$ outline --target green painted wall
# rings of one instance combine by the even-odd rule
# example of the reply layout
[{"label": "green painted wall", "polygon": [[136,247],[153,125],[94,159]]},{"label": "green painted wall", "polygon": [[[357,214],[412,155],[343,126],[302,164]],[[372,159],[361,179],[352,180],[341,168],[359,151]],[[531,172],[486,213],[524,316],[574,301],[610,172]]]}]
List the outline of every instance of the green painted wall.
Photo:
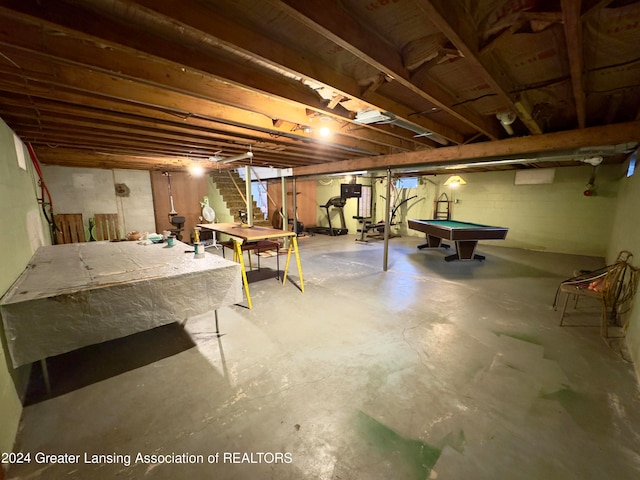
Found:
[{"label": "green painted wall", "polygon": [[[608,263],[612,263],[621,250],[627,250],[635,254],[634,266],[640,267],[640,168],[632,177],[627,178],[623,176],[620,182],[619,195],[616,209],[611,237],[606,257]],[[633,358],[638,378],[640,379],[640,305],[637,292],[635,299],[635,305],[628,316],[629,323],[627,333],[627,343],[629,351]],[[627,170],[623,169],[621,173]]]},{"label": "green painted wall", "polygon": [[[554,180],[552,184],[515,185],[515,171],[471,173],[462,175],[467,183],[454,190],[443,185],[449,175],[434,175],[420,177],[418,187],[397,192],[401,199],[417,196],[398,209],[392,233],[419,236],[424,234],[407,229],[407,220],[411,218],[425,219],[434,218],[434,201],[446,192],[450,200],[459,202],[452,205],[452,219],[508,227],[509,231],[506,241],[486,242],[494,245],[544,251],[604,257],[607,253],[618,199],[618,190],[622,176],[621,166],[599,166],[596,175],[597,194],[589,197],[583,195],[594,168],[587,165],[582,167],[555,168]],[[344,177],[328,177],[317,182],[318,225],[326,225],[326,212],[319,206],[332,196],[340,194],[340,183],[344,181]],[[386,179],[379,178],[374,181],[375,222],[383,220],[386,203],[381,196],[386,196]],[[357,201],[353,199],[347,202],[344,211],[349,233],[355,234],[359,224],[352,218],[356,213]],[[360,177],[357,183],[370,183],[372,179]]]},{"label": "green painted wall", "polygon": [[[0,121],[0,206],[0,224],[4,226],[0,239],[0,297],[4,294],[22,272],[36,249],[43,244],[49,243],[48,230],[43,220],[36,198],[37,178],[25,147],[24,151],[26,170],[21,169],[18,165],[13,133],[1,119]],[[0,452],[12,450],[22,410],[21,397],[24,393],[29,373],[29,368],[13,369],[6,345],[3,327],[0,331],[0,338],[2,345],[0,349],[0,416],[1,420],[0,437]]]},{"label": "green painted wall", "polygon": [[[459,203],[452,204],[452,219],[508,227],[509,232],[505,241],[491,242],[497,246],[513,247],[534,250],[605,257],[607,253],[617,202],[617,193],[620,177],[620,167],[600,166],[596,178],[597,194],[587,198],[583,193],[593,170],[591,166],[556,168],[553,183],[536,185],[515,185],[515,171],[473,173],[462,175],[467,183],[454,190],[442,185],[448,176],[434,176],[424,177],[416,192],[419,198],[425,198],[424,202],[416,204],[407,214],[408,218],[433,218],[435,198],[443,192]],[[412,235],[419,233],[408,231]]]},{"label": "green painted wall", "polygon": [[[626,179],[627,165],[598,167],[596,176],[597,194],[590,197],[582,195],[593,171],[591,166],[556,168],[553,183],[538,185],[515,185],[515,171],[473,173],[462,175],[468,183],[454,190],[442,185],[449,175],[425,176],[420,178],[418,187],[404,192],[405,197],[419,196],[398,211],[398,224],[393,230],[404,235],[423,236],[405,227],[407,218],[434,218],[434,200],[445,192],[455,202],[452,206],[452,219],[510,227],[506,241],[488,242],[496,245],[553,252],[604,257],[607,263],[613,262],[621,250],[628,250],[635,254],[634,266],[640,266],[640,165],[635,175]],[[636,296],[636,304],[629,314],[627,344],[634,361],[638,379],[640,380],[640,307]],[[318,182],[318,204],[333,195],[339,195],[339,187],[342,177],[334,177],[330,185],[329,177]],[[379,196],[385,194],[386,181],[378,179],[375,183],[376,221],[384,217],[385,202]],[[355,200],[344,209],[351,234],[355,233],[356,223],[351,218],[355,209]],[[360,178],[357,183],[369,183],[370,179]]]},{"label": "green painted wall", "polygon": [[[316,191],[317,205],[316,210],[317,226],[328,227],[327,212],[322,206],[326,204],[331,197],[340,196],[340,184],[346,182],[343,176],[335,176],[317,180]],[[354,198],[347,201],[343,210],[345,219],[345,225],[348,229],[350,234],[355,234],[357,227],[357,221],[352,218],[357,212],[357,202]],[[340,227],[341,223],[338,210],[334,208],[330,208],[331,221],[334,228]],[[368,180],[359,179],[358,183],[368,183]]]}]

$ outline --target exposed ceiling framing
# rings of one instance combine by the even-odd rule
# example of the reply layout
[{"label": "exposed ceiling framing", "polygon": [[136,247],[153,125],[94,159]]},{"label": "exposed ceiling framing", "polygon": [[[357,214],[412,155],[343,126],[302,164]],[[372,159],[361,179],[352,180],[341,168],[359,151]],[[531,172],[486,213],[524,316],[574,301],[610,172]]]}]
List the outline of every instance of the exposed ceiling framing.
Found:
[{"label": "exposed ceiling framing", "polygon": [[[604,163],[622,162],[640,137],[640,1],[565,0],[549,2],[539,0],[478,2],[459,0],[329,0],[321,2],[297,0],[0,0],[0,117],[35,150],[42,164],[177,171],[197,163],[208,169],[230,168],[246,164],[293,169],[299,176],[376,168],[443,165],[464,160],[476,169],[533,168],[541,166],[581,164],[571,155],[583,147],[618,146],[603,151]],[[477,162],[482,159],[521,158],[522,163],[488,166]],[[254,156],[231,164],[217,161],[250,151]],[[323,126],[332,132],[327,138],[318,135]]]}]

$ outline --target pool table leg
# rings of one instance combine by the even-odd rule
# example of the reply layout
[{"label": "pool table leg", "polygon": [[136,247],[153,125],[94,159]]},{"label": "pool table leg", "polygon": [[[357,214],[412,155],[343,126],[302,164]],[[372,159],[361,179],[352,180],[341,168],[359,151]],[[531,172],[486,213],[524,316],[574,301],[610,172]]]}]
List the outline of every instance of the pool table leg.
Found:
[{"label": "pool table leg", "polygon": [[452,255],[445,257],[445,261],[462,260],[478,260],[480,261],[485,260],[485,256],[474,253],[478,242],[476,241],[456,241],[456,253]]},{"label": "pool table leg", "polygon": [[417,246],[418,249],[431,248],[436,248],[441,247],[447,249],[451,246],[450,245],[442,243],[442,239],[438,237],[430,235],[426,235],[427,241],[426,243]]}]

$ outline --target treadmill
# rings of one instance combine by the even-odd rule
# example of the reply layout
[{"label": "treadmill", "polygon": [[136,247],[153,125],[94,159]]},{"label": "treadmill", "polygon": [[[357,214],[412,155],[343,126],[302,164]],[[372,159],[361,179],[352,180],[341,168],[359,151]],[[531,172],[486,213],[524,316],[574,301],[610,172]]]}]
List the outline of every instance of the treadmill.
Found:
[{"label": "treadmill", "polygon": [[[348,229],[347,229],[343,210],[346,203],[347,199],[340,196],[336,196],[330,198],[325,205],[321,206],[326,210],[326,214],[329,226],[327,227],[322,226],[308,227],[307,230],[312,233],[318,233],[333,236],[344,235],[348,234]],[[332,223],[330,212],[330,208],[338,209],[340,222],[340,227],[334,227]]]}]

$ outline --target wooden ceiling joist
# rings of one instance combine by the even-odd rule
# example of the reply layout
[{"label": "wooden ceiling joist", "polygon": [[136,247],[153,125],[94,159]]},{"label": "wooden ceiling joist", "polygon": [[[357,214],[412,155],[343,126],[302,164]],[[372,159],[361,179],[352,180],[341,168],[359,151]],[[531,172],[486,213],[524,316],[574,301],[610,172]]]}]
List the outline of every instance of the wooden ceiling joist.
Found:
[{"label": "wooden ceiling joist", "polygon": [[[270,2],[300,22],[333,41],[338,45],[375,68],[413,93],[434,104],[439,108],[447,110],[451,115],[481,131],[491,138],[499,138],[500,132],[496,124],[465,109],[452,107],[456,102],[450,94],[433,82],[419,88],[411,82],[409,72],[403,64],[402,56],[388,47],[385,43],[363,33],[360,25],[343,10],[333,3],[327,4],[302,0],[270,0]],[[463,143],[459,139],[455,140],[443,135],[456,143]],[[415,118],[406,120],[416,122]]]},{"label": "wooden ceiling joist", "polygon": [[580,15],[581,11],[581,0],[561,0],[563,21],[567,46],[567,53],[569,62],[578,127],[583,129],[586,124],[586,111],[583,70],[584,66],[582,43],[582,23]]},{"label": "wooden ceiling joist", "polygon": [[[220,102],[269,117],[270,112],[277,111],[281,122],[285,119],[291,123],[305,124],[307,120],[303,108],[294,105],[293,101],[274,97],[235,86],[226,79],[221,79],[207,72],[186,70],[182,67],[149,55],[144,62],[140,62],[140,53],[115,45],[108,46],[85,33],[83,36],[76,31],[70,30],[61,35],[58,29],[30,24],[24,17],[13,21],[20,24],[10,31],[23,32],[10,41],[20,44],[24,49],[36,49],[44,39],[47,45],[47,58],[42,60],[52,63],[61,62],[67,64],[60,67],[64,70],[71,68],[68,64],[70,60],[77,64],[76,68],[88,68],[104,70],[105,74],[120,77],[126,80],[141,81],[152,86],[162,86],[163,90],[172,85],[176,92],[191,95],[197,98],[215,97]],[[362,139],[370,136],[374,143],[389,146],[395,149],[413,150],[422,142],[429,144],[428,140],[417,140],[411,136],[409,132],[397,132],[391,136],[374,128],[370,128],[359,132],[359,148],[363,148]],[[238,66],[223,65],[228,73],[238,71]],[[260,76],[263,85],[274,84],[273,79],[266,80]],[[312,94],[308,92],[303,100],[311,104]],[[16,58],[15,64],[24,65],[24,58]],[[293,88],[288,88],[285,93],[291,98]],[[149,42],[155,49],[160,48],[157,43]],[[246,72],[242,80],[253,76]],[[278,130],[278,122],[274,125],[271,119],[273,129]],[[264,130],[266,126],[260,123],[257,128]],[[384,149],[375,153],[382,154],[389,152]],[[15,52],[8,52],[14,57],[20,56]],[[300,131],[298,136],[305,137],[304,131]],[[16,28],[25,25],[32,28]],[[203,83],[203,77],[211,77]],[[127,36],[137,38],[139,34]],[[238,122],[232,118],[231,123]],[[67,57],[63,62],[62,56]],[[5,16],[10,15],[5,11]]]},{"label": "wooden ceiling joist", "polygon": [[510,80],[504,75],[497,75],[494,71],[496,67],[490,66],[486,56],[481,58],[479,52],[479,39],[476,34],[466,16],[454,8],[445,0],[418,0],[420,5],[428,14],[430,19],[461,52],[463,56],[481,72],[483,78],[490,86],[504,104],[507,110],[516,114],[520,117],[531,133],[536,134],[543,132],[532,118],[531,113],[527,111],[523,116],[520,109],[516,108],[514,101],[507,92],[513,91],[513,86],[505,83]]},{"label": "wooden ceiling joist", "polygon": [[[349,98],[357,98],[367,103],[370,107],[384,111],[394,111],[398,116],[415,123],[455,143],[459,143],[462,139],[453,129],[427,119],[409,119],[410,109],[399,110],[397,105],[381,96],[370,94],[366,99],[362,97],[361,89],[356,81],[313,59],[302,56],[296,51],[261,34],[236,23],[191,0],[158,3],[153,0],[141,0],[137,2],[165,18],[176,18],[187,26],[195,29],[202,35],[206,35],[208,40],[219,47],[231,52],[236,52],[239,60],[248,56],[255,57],[297,78],[311,80],[315,83],[328,86],[337,93]],[[331,113],[331,109],[325,109],[326,113]]]},{"label": "wooden ceiling joist", "polygon": [[[640,37],[633,19],[640,15],[640,1],[566,0],[559,2],[516,2],[507,10],[492,2],[469,2],[465,0],[409,0],[398,2],[271,0],[260,2],[245,0],[4,0],[0,6],[0,117],[44,157],[63,164],[60,152],[67,153],[69,165],[90,161],[98,165],[136,165],[149,170],[154,161],[163,168],[187,163],[219,151],[228,156],[250,147],[256,155],[253,163],[325,172],[348,165],[396,165],[461,161],[456,156],[516,155],[515,150],[531,148],[529,135],[562,142],[568,139],[541,133],[566,133],[611,123],[613,137],[600,143],[608,144],[640,110],[637,78],[631,70]],[[517,114],[516,121],[503,129],[496,116],[507,112]],[[322,140],[314,131],[328,124],[334,132],[330,140]],[[525,167],[497,165],[494,169],[539,167],[533,158]],[[533,143],[545,153],[553,147]],[[498,139],[513,135],[508,143]],[[577,137],[588,143],[593,137]]]},{"label": "wooden ceiling joist", "polygon": [[576,149],[589,146],[604,146],[634,142],[640,142],[640,121],[626,123],[532,136],[488,142],[447,147],[426,151],[396,154],[382,157],[367,157],[319,165],[295,168],[293,172],[294,176],[308,176],[366,170],[383,170],[389,168],[396,168],[433,165],[445,165],[453,162],[478,161],[482,159],[517,158],[528,155],[549,155],[554,152]]}]

